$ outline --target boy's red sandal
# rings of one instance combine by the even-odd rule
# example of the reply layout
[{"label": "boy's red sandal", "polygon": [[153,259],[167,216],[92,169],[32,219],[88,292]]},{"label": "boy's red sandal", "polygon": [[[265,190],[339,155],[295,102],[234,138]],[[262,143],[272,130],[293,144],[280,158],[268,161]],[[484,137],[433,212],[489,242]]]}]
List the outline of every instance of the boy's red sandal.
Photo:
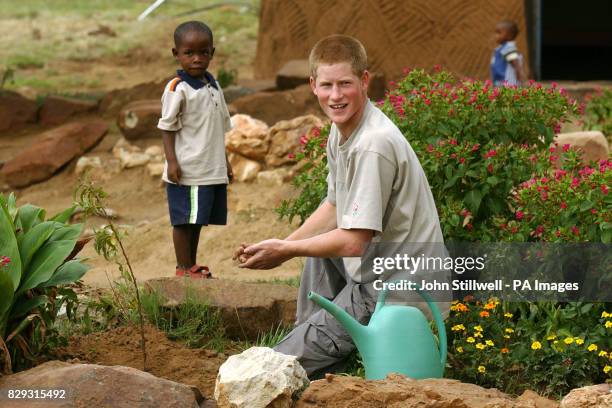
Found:
[{"label": "boy's red sandal", "polygon": [[212,278],[212,274],[207,266],[201,266],[196,264],[189,269],[176,268],[176,276],[181,277],[189,277],[192,279],[208,279]]}]

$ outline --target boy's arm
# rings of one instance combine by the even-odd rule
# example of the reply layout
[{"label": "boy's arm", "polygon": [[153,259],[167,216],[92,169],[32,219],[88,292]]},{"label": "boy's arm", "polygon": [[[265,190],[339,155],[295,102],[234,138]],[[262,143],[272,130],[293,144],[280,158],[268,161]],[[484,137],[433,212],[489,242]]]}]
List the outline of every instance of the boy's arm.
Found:
[{"label": "boy's arm", "polygon": [[523,73],[522,67],[519,61],[519,59],[515,59],[511,61],[510,61],[515,71],[517,80],[520,84],[525,80]]},{"label": "boy's arm", "polygon": [[181,174],[181,170],[176,157],[175,146],[175,142],[176,132],[172,131],[162,130],[162,136],[166,160],[168,164],[167,175],[169,180],[176,184],[180,183]]}]

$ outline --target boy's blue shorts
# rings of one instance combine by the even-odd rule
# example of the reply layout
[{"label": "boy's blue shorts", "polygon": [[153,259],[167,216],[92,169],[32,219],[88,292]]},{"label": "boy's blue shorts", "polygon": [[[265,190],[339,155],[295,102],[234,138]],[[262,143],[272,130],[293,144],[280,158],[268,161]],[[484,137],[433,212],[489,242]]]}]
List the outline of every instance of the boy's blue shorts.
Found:
[{"label": "boy's blue shorts", "polygon": [[220,225],[226,225],[227,221],[227,184],[196,186],[188,186],[166,183],[166,187],[168,202],[171,224],[174,226],[188,224],[207,225],[211,224]]}]

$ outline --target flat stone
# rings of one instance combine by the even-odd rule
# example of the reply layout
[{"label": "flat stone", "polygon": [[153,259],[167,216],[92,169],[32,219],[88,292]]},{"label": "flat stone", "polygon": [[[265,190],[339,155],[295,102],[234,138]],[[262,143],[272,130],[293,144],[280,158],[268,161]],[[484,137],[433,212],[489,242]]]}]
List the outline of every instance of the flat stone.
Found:
[{"label": "flat stone", "polygon": [[[32,369],[8,376],[0,377],[0,387],[3,391],[2,400],[2,408],[44,408],[48,407],[61,408],[78,408],[101,407],[126,408],[188,407],[195,408],[203,399],[200,393],[186,385],[156,377],[151,374],[130,367],[118,366],[104,366],[93,364],[73,364],[51,360]],[[65,390],[65,398],[20,400],[6,398],[6,392],[10,389],[49,390]]]},{"label": "flat stone", "polygon": [[55,126],[63,124],[70,118],[78,114],[96,111],[98,106],[98,101],[87,100],[53,95],[49,95],[44,100],[39,113],[39,121],[42,126]]},{"label": "flat stone", "polygon": [[129,103],[122,108],[119,114],[117,121],[118,127],[127,140],[135,140],[144,138],[159,137],[161,133],[157,128],[157,124],[161,114],[161,101],[158,99],[152,99],[148,100],[140,100]]},{"label": "flat stone", "polygon": [[0,90],[0,131],[12,130],[16,130],[23,127],[28,124],[37,122],[38,106],[36,102],[23,96],[18,93],[12,91]]},{"label": "flat stone", "polygon": [[229,107],[230,114],[241,113],[246,114],[254,118],[259,119],[271,126],[282,120],[289,120],[296,117],[311,114],[324,117],[317,99],[312,92],[309,85],[303,85],[291,90],[268,92],[258,92],[235,100]]},{"label": "flat stone", "polygon": [[554,141],[557,145],[557,152],[562,149],[564,145],[568,144],[573,148],[577,148],[581,153],[581,159],[584,164],[586,164],[590,161],[597,161],[607,159],[609,154],[609,147],[605,136],[599,131],[581,131],[577,132],[561,133],[555,136]]},{"label": "flat stone", "polygon": [[208,303],[211,307],[220,311],[222,324],[225,328],[225,334],[230,338],[246,340],[256,340],[259,334],[275,329],[280,325],[293,326],[295,320],[298,289],[286,285],[250,283],[220,279],[189,279],[174,277],[149,280],[144,284],[147,289],[156,291],[164,298],[164,307],[176,307],[184,302],[187,291]]},{"label": "flat stone", "polygon": [[276,78],[276,87],[280,90],[294,89],[295,88],[302,85],[308,85],[310,76],[309,63],[308,59],[297,59],[293,60],[290,60],[285,63],[277,73]]},{"label": "flat stone", "polygon": [[27,148],[5,164],[0,171],[0,173],[11,187],[24,187],[50,178],[63,166],[73,159],[82,155],[98,143],[106,133],[109,125],[102,121],[82,121],[71,123],[46,131],[39,135],[33,145]]}]

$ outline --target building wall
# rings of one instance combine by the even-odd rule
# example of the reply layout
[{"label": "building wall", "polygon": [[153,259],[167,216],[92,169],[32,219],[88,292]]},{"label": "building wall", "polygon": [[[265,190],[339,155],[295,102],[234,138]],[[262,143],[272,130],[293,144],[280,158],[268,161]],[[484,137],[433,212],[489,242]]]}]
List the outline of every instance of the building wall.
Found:
[{"label": "building wall", "polygon": [[525,68],[529,66],[528,59],[523,0],[346,0],[342,1],[324,0],[262,0],[257,51],[255,63],[255,77],[260,78],[271,78],[287,60],[307,58],[310,49],[318,39],[330,34],[338,33],[351,35],[361,40],[368,51],[370,70],[384,73],[387,79],[397,78],[405,67],[431,67],[436,63],[460,75],[487,79],[492,50],[495,46],[493,38],[495,24],[504,18],[516,21],[519,26],[518,46],[525,58]]}]

